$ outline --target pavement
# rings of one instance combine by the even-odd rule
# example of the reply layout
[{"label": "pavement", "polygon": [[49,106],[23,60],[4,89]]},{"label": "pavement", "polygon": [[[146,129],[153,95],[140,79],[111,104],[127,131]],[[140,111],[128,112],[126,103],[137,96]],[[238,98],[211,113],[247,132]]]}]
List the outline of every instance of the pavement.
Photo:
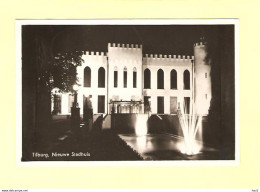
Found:
[{"label": "pavement", "polygon": [[117,134],[110,130],[96,131],[89,132],[85,131],[86,127],[82,126],[77,130],[71,130],[71,123],[69,119],[58,120],[54,120],[48,128],[46,128],[42,134],[42,139],[38,140],[38,141],[35,145],[30,158],[24,161],[109,161],[132,160],[142,160],[141,156],[130,148]]}]

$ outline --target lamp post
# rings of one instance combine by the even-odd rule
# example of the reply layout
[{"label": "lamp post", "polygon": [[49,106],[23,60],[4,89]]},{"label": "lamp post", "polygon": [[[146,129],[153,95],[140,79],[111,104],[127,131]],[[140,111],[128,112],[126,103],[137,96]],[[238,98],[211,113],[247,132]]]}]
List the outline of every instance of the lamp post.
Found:
[{"label": "lamp post", "polygon": [[79,86],[75,84],[76,85],[73,85],[74,94],[74,98],[73,107],[77,107],[78,103],[77,102],[77,92],[79,88]]},{"label": "lamp post", "polygon": [[151,115],[151,98],[148,98],[148,119]]},{"label": "lamp post", "polygon": [[71,108],[71,122],[72,130],[78,129],[80,124],[80,108],[78,106],[77,98],[79,86],[76,83],[74,86],[73,84],[74,96],[74,100],[73,104]]}]

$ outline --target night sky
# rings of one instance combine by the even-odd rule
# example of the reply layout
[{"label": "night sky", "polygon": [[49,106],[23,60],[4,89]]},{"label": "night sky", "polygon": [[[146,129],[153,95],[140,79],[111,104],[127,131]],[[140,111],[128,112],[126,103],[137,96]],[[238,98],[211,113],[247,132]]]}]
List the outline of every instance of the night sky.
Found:
[{"label": "night sky", "polygon": [[[107,52],[107,43],[142,44],[143,46],[143,54],[160,54],[193,55],[193,44],[199,41],[202,36],[217,47],[223,36],[232,34],[234,33],[224,34],[220,32],[224,29],[233,29],[233,26],[229,25],[156,25],[151,26],[147,25],[102,25],[68,26],[55,26],[41,26],[42,30],[46,30],[47,29],[55,31],[56,36],[54,44],[54,52],[67,52],[77,50]],[[223,37],[226,39],[235,38],[231,36],[229,37]]]}]

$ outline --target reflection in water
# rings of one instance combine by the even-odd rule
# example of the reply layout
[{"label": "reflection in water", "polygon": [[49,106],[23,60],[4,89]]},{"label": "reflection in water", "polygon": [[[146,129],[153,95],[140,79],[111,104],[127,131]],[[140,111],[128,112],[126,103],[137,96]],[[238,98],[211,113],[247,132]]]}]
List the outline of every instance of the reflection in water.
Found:
[{"label": "reflection in water", "polygon": [[177,147],[176,149],[177,140],[176,136],[165,134],[145,135],[139,136],[131,134],[119,134],[120,138],[124,140],[128,145],[136,151],[145,159],[151,159],[155,160],[160,159],[160,158],[157,153],[165,151],[167,153],[171,153],[171,151],[178,151]]},{"label": "reflection in water", "polygon": [[[201,147],[202,149],[202,144],[199,143],[194,141],[192,142],[192,150],[191,149],[191,148],[187,147],[187,141],[181,141],[177,143],[177,147],[181,153],[189,155],[193,154],[197,154],[200,153]],[[191,150],[192,152],[191,154]]]},{"label": "reflection in water", "polygon": [[145,136],[140,136],[136,138],[136,146],[138,146],[139,151],[144,152],[146,149],[148,144],[147,139],[147,137]]},{"label": "reflection in water", "polygon": [[[185,143],[183,138],[174,135],[168,134],[150,134],[146,135],[138,136],[134,134],[120,134],[119,137],[125,141],[131,148],[139,153],[144,159],[157,160],[186,160],[188,156],[184,156],[179,153],[180,150],[185,149]],[[212,152],[216,151],[215,149],[208,147],[204,146],[202,151]],[[195,145],[196,146],[198,151],[202,145],[202,143],[196,140]],[[195,157],[193,158],[197,158],[197,156]]]}]

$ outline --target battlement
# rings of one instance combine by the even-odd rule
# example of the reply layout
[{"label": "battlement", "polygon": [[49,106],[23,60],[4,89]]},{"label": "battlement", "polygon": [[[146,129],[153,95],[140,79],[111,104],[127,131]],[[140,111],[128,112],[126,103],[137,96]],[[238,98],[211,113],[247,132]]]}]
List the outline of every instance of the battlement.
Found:
[{"label": "battlement", "polygon": [[123,44],[117,43],[119,44],[113,43],[108,43],[108,49],[110,47],[119,48],[134,49],[142,49],[142,45],[134,44]]},{"label": "battlement", "polygon": [[208,42],[198,42],[194,44],[194,47],[202,47],[208,44],[206,43]]},{"label": "battlement", "polygon": [[126,44],[124,44],[108,43],[108,54],[109,60],[110,62],[119,61],[123,62],[124,61],[134,61],[138,60],[142,61],[142,45]]},{"label": "battlement", "polygon": [[107,53],[105,52],[101,52],[87,51],[83,51],[83,55],[87,55],[100,56],[107,56]]},{"label": "battlement", "polygon": [[102,65],[106,65],[107,59],[107,53],[105,52],[101,52],[87,51],[83,51],[82,59],[84,60],[84,64],[82,65],[83,67],[87,64],[91,64],[90,63],[95,65],[98,64]]},{"label": "battlement", "polygon": [[156,54],[145,54],[145,57],[143,57],[147,59],[166,60],[171,60],[178,61],[182,62],[180,61],[185,61],[194,60],[194,56],[190,56],[192,57],[183,55],[182,56],[180,55],[166,55],[158,54],[160,55]]}]

